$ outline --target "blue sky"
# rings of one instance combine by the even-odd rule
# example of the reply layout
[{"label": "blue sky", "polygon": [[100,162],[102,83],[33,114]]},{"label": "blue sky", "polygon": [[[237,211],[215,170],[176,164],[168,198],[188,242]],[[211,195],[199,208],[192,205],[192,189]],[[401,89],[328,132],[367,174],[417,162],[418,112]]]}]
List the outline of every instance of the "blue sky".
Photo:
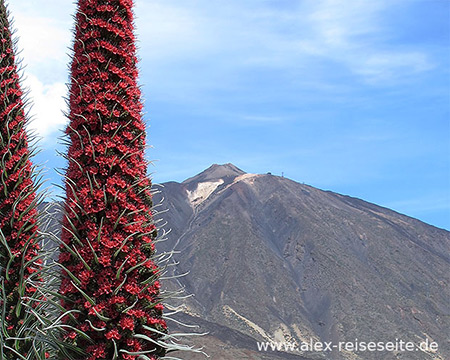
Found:
[{"label": "blue sky", "polygon": [[[149,159],[156,160],[151,170],[155,182],[181,181],[216,163],[231,162],[248,172],[277,174],[321,188],[357,197],[385,206],[443,228],[450,229],[450,33],[449,24],[450,2],[446,0],[183,0],[137,0],[135,9],[140,62],[140,75],[149,130]],[[9,7],[15,20],[24,65],[25,81],[34,104],[30,111],[34,120],[30,125],[42,138],[37,162],[46,163],[48,183],[59,183],[60,179],[51,169],[65,164],[55,153],[55,149],[63,150],[57,140],[66,121],[63,115],[70,49],[72,38],[74,3],[57,0],[12,0]]]}]

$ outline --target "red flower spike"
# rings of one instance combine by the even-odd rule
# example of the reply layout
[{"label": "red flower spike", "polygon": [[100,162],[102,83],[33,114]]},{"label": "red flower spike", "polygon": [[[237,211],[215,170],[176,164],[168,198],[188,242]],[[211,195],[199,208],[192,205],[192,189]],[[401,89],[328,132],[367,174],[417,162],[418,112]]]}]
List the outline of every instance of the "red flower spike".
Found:
[{"label": "red flower spike", "polygon": [[[33,297],[37,290],[28,280],[33,280],[37,285],[41,280],[39,272],[41,262],[36,259],[39,248],[37,201],[33,179],[33,171],[25,128],[26,120],[22,95],[16,63],[7,12],[4,2],[0,0],[0,135],[0,286],[2,290],[0,294],[0,308],[6,309],[2,323],[2,327],[8,331],[2,335],[3,359],[8,360],[18,358],[11,348],[19,353],[31,355],[32,351],[32,341],[15,341],[14,338],[27,336],[23,333],[23,325],[27,316],[27,309],[20,303],[27,302],[26,297]],[[21,289],[25,289],[22,298],[21,293]],[[34,302],[30,305],[37,308]]]},{"label": "red flower spike", "polygon": [[[83,261],[62,245],[59,261],[69,271],[63,271],[60,292],[65,295],[63,306],[68,310],[78,310],[76,318],[64,317],[66,324],[85,332],[94,342],[68,332],[65,340],[87,350],[87,356],[76,360],[112,359],[118,353],[118,360],[137,359],[137,355],[126,354],[141,351],[157,359],[165,355],[165,348],[150,341],[134,338],[136,334],[147,335],[157,342],[168,327],[163,318],[158,282],[148,283],[159,272],[153,260],[156,231],[151,211],[150,181],[147,177],[147,164],[144,157],[145,143],[145,125],[142,119],[141,93],[137,84],[136,50],[133,29],[133,0],[78,0],[69,102],[69,125],[66,130],[70,143],[67,156],[65,216],[63,220],[62,241],[79,254]],[[77,276],[78,284],[70,277],[71,273]],[[148,331],[151,327],[158,332]]]}]

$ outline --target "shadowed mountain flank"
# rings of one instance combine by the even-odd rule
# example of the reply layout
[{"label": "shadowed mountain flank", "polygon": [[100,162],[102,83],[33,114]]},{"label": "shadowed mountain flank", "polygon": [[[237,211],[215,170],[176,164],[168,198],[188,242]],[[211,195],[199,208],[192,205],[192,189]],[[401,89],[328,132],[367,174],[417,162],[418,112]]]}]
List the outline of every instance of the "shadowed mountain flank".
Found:
[{"label": "shadowed mountain flank", "polygon": [[[172,231],[169,241],[159,246],[166,251],[175,245],[180,252],[176,257],[178,273],[190,272],[177,281],[195,296],[186,301],[185,315],[198,320],[202,329],[211,333],[204,340],[205,350],[214,358],[224,358],[225,353],[238,359],[302,358],[345,359],[444,359],[450,355],[446,334],[450,333],[449,273],[450,233],[388,209],[355,198],[317,189],[285,178],[271,175],[248,174],[231,164],[212,166],[203,172],[181,183],[164,183],[155,199],[165,198],[163,206],[169,210],[163,215]],[[365,352],[347,351],[327,353],[295,352],[258,352],[256,341],[275,341],[300,343],[312,341],[368,341],[384,342],[401,340],[419,343],[427,339],[439,343],[439,352]]]}]

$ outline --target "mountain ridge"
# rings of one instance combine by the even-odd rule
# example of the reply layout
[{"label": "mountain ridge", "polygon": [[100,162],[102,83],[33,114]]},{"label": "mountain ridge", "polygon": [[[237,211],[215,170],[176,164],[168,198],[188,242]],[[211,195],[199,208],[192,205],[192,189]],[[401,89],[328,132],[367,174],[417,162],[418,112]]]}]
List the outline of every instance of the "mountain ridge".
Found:
[{"label": "mountain ridge", "polygon": [[221,165],[217,164],[212,164],[210,167],[196,175],[187,179],[182,182],[184,184],[188,184],[194,182],[198,183],[204,181],[208,181],[226,178],[239,176],[245,174],[245,172],[234,165],[230,163]]},{"label": "mountain ridge", "polygon": [[[169,211],[166,218],[182,255],[177,257],[179,272],[190,271],[190,275],[180,280],[189,292],[197,295],[185,305],[191,313],[206,321],[230,328],[254,339],[255,343],[246,346],[256,351],[255,342],[271,339],[300,341],[310,338],[325,341],[337,341],[351,335],[356,338],[359,334],[379,339],[383,338],[383,331],[394,339],[402,334],[400,329],[405,328],[403,336],[417,340],[420,336],[439,340],[445,354],[449,346],[440,334],[450,329],[448,320],[449,306],[445,301],[449,280],[445,272],[449,264],[450,233],[394,211],[359,199],[322,190],[281,177],[271,175],[247,174],[229,164],[224,168],[216,164],[203,172],[181,183],[166,183],[162,189]],[[364,353],[362,358],[354,354],[334,354],[332,359],[371,358]],[[414,354],[407,354],[413,359],[424,359]],[[319,357],[324,354],[302,354],[308,356]],[[389,358],[389,354],[375,359]],[[422,274],[426,281],[415,274]]]}]

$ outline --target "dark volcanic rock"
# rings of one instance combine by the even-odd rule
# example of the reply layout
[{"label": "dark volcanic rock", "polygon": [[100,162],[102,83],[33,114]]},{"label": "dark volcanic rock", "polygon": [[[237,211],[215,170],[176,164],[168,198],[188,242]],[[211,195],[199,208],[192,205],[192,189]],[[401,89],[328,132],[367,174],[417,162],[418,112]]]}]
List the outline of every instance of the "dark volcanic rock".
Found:
[{"label": "dark volcanic rock", "polygon": [[[194,297],[186,302],[186,313],[199,319],[203,329],[210,330],[210,335],[202,340],[214,359],[226,359],[225,354],[241,359],[289,358],[295,355],[257,352],[256,341],[276,340],[300,343],[311,339],[325,341],[393,341],[397,339],[418,343],[426,339],[439,343],[439,353],[410,352],[404,353],[385,352],[367,353],[335,352],[324,354],[305,353],[304,357],[335,359],[444,359],[450,357],[450,350],[447,338],[450,331],[449,275],[450,233],[385,208],[346,196],[324,191],[277,176],[247,174],[230,164],[214,165],[202,173],[181,183],[167,182],[155,198],[164,197],[168,212],[163,215],[172,231],[171,242],[161,243],[161,249],[168,249],[177,244],[178,273],[189,271],[189,275],[178,280]],[[240,333],[238,342],[233,336]]]}]

